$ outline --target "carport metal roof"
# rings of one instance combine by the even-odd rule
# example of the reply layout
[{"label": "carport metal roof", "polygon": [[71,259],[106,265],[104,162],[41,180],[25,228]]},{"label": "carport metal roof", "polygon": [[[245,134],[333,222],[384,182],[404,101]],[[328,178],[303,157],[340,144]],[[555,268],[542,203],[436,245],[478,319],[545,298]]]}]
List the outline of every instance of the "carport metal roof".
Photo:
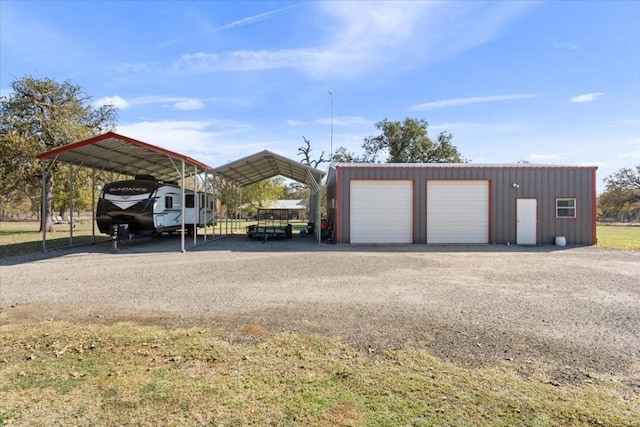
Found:
[{"label": "carport metal roof", "polygon": [[[186,166],[190,166],[187,174],[196,173],[210,173],[213,168],[191,158],[144,142],[112,132],[108,132],[101,135],[70,144],[36,155],[42,161],[51,160],[51,165],[60,162],[76,166],[117,173],[131,176],[140,175],[150,175],[159,180],[168,181],[177,181],[184,178]],[[184,214],[182,215],[181,249],[185,252]],[[43,250],[46,250],[46,227],[43,227]],[[45,197],[43,173],[42,205],[44,214]],[[70,224],[70,246],[72,245],[73,237],[72,217]],[[93,221],[93,235],[95,241],[95,216]],[[194,234],[194,244],[198,235]],[[73,209],[69,209],[72,216]],[[92,215],[96,214],[93,208]]]},{"label": "carport metal roof", "polygon": [[201,172],[211,172],[212,168],[200,162],[186,156],[128,137],[112,132],[108,132],[101,135],[54,149],[37,155],[36,157],[42,160],[46,159],[69,164],[133,176],[142,174],[151,175],[160,180],[176,180],[181,178],[182,160],[187,165],[195,167]]},{"label": "carport metal roof", "polygon": [[317,191],[321,180],[325,174],[325,172],[287,158],[266,150],[240,159],[214,169],[212,173],[234,182],[241,186],[247,185],[279,175],[308,185]]}]

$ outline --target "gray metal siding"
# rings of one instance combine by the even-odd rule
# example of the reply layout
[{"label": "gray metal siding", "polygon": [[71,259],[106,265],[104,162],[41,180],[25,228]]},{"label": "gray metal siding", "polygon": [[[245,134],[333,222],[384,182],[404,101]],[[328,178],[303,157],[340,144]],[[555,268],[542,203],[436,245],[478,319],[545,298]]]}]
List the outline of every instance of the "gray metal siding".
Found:
[{"label": "gray metal siding", "polygon": [[[521,198],[533,198],[537,200],[537,244],[552,244],[557,236],[565,236],[567,244],[590,245],[595,243],[595,167],[547,167],[525,166],[496,167],[464,166],[452,167],[406,166],[353,166],[336,166],[333,176],[329,173],[328,184],[328,197],[337,194],[336,242],[349,243],[350,228],[349,219],[350,179],[374,180],[409,179],[414,181],[414,242],[427,243],[426,229],[427,214],[426,195],[426,180],[489,180],[490,192],[490,244],[516,243],[516,199]],[[556,218],[556,198],[576,198],[576,218]],[[514,182],[518,182],[519,188],[512,187]]]}]

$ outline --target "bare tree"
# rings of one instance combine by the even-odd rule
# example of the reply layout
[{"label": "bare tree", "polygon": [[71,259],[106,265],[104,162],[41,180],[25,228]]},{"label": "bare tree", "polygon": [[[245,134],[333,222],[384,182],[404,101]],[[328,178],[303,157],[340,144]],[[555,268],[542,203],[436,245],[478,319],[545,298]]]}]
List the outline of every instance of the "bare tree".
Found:
[{"label": "bare tree", "polygon": [[298,154],[303,156],[301,163],[315,168],[322,163],[329,162],[329,159],[324,159],[324,150],[320,155],[320,157],[316,160],[311,160],[311,153],[312,149],[309,140],[302,136],[303,139],[306,145],[298,148]]}]

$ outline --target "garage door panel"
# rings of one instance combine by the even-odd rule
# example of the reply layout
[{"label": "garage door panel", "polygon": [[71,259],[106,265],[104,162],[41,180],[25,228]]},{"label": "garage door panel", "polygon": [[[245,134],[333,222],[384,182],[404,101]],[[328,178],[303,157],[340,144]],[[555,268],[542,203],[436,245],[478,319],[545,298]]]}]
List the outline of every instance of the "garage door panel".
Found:
[{"label": "garage door panel", "polygon": [[381,180],[375,181],[355,180],[351,182],[350,211],[350,243],[413,243],[413,182],[405,180]]},{"label": "garage door panel", "polygon": [[489,192],[488,181],[455,181],[427,181],[427,243],[488,243],[489,211]]}]

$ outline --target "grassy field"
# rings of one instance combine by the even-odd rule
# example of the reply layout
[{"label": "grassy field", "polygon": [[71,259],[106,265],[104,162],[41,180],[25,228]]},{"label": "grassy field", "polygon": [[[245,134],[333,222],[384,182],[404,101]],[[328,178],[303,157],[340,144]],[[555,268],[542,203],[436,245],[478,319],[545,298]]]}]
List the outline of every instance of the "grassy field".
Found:
[{"label": "grassy field", "polygon": [[[42,234],[39,230],[39,223],[31,221],[29,222],[0,222],[0,258],[36,253],[42,250]],[[51,233],[47,233],[47,248],[51,249],[65,247],[69,247],[69,238],[71,234],[69,224],[59,224],[54,226],[55,231]],[[73,231],[73,244],[91,243],[93,241],[92,232],[92,226],[90,221],[80,221],[75,224]],[[105,240],[108,236],[100,235],[96,227],[96,240]]]},{"label": "grassy field", "polygon": [[302,336],[289,333],[272,335],[260,325],[247,325],[237,336],[207,328],[172,330],[121,323],[113,325],[81,325],[58,322],[1,326],[0,369],[0,425],[48,426],[52,425],[103,426],[109,425],[302,426],[640,426],[640,397],[616,382],[595,380],[579,386],[558,384],[548,379],[535,365],[510,362],[492,369],[466,369],[443,362],[421,351],[409,350],[391,351],[371,356],[360,353],[338,340],[316,336]]},{"label": "grassy field", "polygon": [[598,246],[602,247],[626,250],[635,251],[640,251],[640,226],[598,226],[597,230]]}]

